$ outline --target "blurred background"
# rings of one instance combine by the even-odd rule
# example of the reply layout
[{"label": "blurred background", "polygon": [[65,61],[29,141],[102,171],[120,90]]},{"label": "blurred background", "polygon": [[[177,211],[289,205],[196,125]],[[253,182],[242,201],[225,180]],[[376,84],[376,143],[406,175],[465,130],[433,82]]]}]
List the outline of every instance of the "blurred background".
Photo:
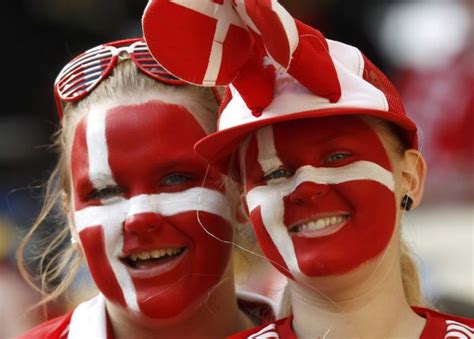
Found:
[{"label": "blurred background", "polygon": [[[390,77],[402,94],[408,113],[419,124],[422,148],[429,170],[424,199],[420,208],[407,214],[403,223],[403,235],[412,246],[421,272],[422,288],[428,300],[442,311],[460,315],[474,317],[474,79],[474,46],[473,23],[474,1],[450,0],[391,1],[387,0],[280,0],[282,4],[296,17],[318,28],[327,37],[357,46]],[[27,312],[28,305],[38,301],[38,295],[21,280],[15,266],[15,250],[19,240],[31,225],[41,206],[44,184],[54,165],[55,155],[48,146],[58,125],[52,92],[54,78],[65,63],[82,51],[104,42],[141,35],[140,19],[147,1],[143,0],[9,0],[3,5],[0,19],[6,41],[2,55],[4,68],[2,72],[4,78],[0,126],[0,338],[11,338],[45,319],[65,312],[93,289],[85,269],[72,289],[73,299],[69,303],[59,302],[48,307],[48,312]],[[50,232],[56,231],[54,221],[49,221]]]}]

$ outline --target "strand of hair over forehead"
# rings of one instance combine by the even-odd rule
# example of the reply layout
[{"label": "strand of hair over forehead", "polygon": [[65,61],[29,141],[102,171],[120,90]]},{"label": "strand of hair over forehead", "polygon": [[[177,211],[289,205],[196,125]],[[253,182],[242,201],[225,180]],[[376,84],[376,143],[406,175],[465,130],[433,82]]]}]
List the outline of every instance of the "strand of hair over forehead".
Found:
[{"label": "strand of hair over forehead", "polygon": [[[291,273],[287,268],[276,262],[262,255],[244,247],[238,244],[233,241],[229,241],[222,239],[209,231],[203,223],[200,217],[200,211],[197,209],[197,220],[202,229],[211,237],[223,243],[229,244],[243,251],[270,262],[275,266],[277,266],[291,275]],[[344,309],[335,301],[323,292],[304,281],[298,281],[299,284],[302,284],[309,289],[312,290],[321,296],[340,311],[344,313]],[[368,276],[363,284],[364,287],[370,280],[380,267],[388,252],[388,246],[384,251],[383,255],[379,258],[377,263],[371,274]],[[420,135],[420,145],[419,150],[420,152],[414,166],[413,171],[415,171],[418,162],[420,158],[420,155],[424,145],[424,135],[421,129],[419,129]],[[201,188],[204,189],[210,168],[208,164]],[[323,339],[327,337],[331,332],[334,325],[330,325],[323,336]],[[356,325],[351,322],[351,324],[354,328],[356,332],[360,335]],[[377,284],[370,289],[368,293],[377,288]],[[199,197],[199,202],[202,202],[202,193]],[[405,210],[402,210],[402,217],[405,217]],[[414,177],[410,179],[410,187]]]}]

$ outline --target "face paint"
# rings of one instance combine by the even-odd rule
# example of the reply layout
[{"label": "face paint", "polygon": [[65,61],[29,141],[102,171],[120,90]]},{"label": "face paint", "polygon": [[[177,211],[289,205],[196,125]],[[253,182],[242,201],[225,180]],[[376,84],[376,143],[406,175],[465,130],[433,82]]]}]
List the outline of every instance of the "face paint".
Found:
[{"label": "face paint", "polygon": [[366,123],[354,117],[332,117],[326,118],[298,120],[263,128],[252,137],[245,153],[245,173],[248,205],[252,222],[263,251],[279,270],[290,278],[298,280],[307,277],[335,275],[346,273],[382,253],[388,244],[395,227],[396,211],[393,174],[387,152],[378,136]]},{"label": "face paint", "polygon": [[215,239],[203,230],[197,218],[197,210],[201,222],[207,230],[218,238],[228,241],[232,241],[232,228],[228,222],[229,218],[228,206],[223,192],[211,188],[219,187],[221,176],[211,169],[206,180],[206,186],[201,188],[207,167],[206,163],[193,153],[193,144],[206,135],[192,114],[183,107],[154,100],[132,105],[109,107],[98,107],[90,112],[77,126],[72,149],[72,179],[74,199],[75,223],[91,273],[98,287],[109,301],[152,318],[167,318],[176,317],[184,311],[203,303],[209,292],[220,280],[230,258],[231,246]]}]

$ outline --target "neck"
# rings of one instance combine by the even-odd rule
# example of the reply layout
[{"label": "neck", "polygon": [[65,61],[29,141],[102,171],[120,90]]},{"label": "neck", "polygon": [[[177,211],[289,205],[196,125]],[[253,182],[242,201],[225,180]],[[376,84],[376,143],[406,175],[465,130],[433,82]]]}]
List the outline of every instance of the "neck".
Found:
[{"label": "neck", "polygon": [[232,278],[227,278],[224,276],[219,284],[210,292],[208,297],[203,304],[196,309],[192,310],[190,314],[180,316],[180,318],[166,321],[136,318],[131,318],[130,314],[108,303],[107,304],[107,309],[114,333],[114,339],[131,338],[141,339],[148,338],[183,338],[190,337],[198,339],[217,338],[224,338],[229,335],[255,326],[250,319],[238,308],[235,293],[234,282]]},{"label": "neck", "polygon": [[384,256],[364,265],[347,274],[336,276],[311,279],[307,284],[289,282],[291,304],[294,316],[293,327],[299,338],[418,338],[425,324],[425,320],[415,314],[406,301],[402,283],[400,264],[398,260],[398,248],[389,248]]}]

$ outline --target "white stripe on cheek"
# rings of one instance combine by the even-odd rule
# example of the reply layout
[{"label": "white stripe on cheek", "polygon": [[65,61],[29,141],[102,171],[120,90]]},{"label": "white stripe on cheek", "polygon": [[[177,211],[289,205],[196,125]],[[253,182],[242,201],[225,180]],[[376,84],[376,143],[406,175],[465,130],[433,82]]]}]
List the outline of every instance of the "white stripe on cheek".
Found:
[{"label": "white stripe on cheek", "polygon": [[268,233],[280,254],[284,260],[289,270],[296,278],[301,274],[297,261],[296,255],[293,243],[284,222],[284,213],[285,209],[284,202],[279,191],[275,191],[270,194],[261,197],[261,199],[265,199],[265,203],[261,204],[261,213],[262,221]]},{"label": "white stripe on cheek", "polygon": [[262,171],[264,175],[271,170],[275,170],[282,166],[282,163],[277,154],[274,141],[273,129],[271,125],[258,130],[256,134],[257,141],[258,145],[258,161],[261,167]]},{"label": "white stripe on cheek", "polygon": [[[297,276],[301,273],[298,266],[293,243],[284,223],[284,204],[280,190],[267,191],[261,194],[259,192],[251,194],[256,190],[254,189],[247,193],[247,203],[251,211],[255,208],[260,205],[262,221],[266,230],[286,264],[288,268],[293,275]],[[275,146],[272,126],[268,126],[258,130],[256,135],[258,146],[258,161],[264,175],[270,171],[275,170],[281,167],[282,163],[277,154]]]},{"label": "white stripe on cheek", "polygon": [[131,205],[128,215],[151,212],[159,214],[163,216],[170,216],[181,213],[192,211],[202,211],[221,216],[228,221],[231,221],[231,217],[229,207],[225,196],[221,193],[215,190],[199,187],[195,187],[184,191],[173,193],[163,193],[155,195],[142,195],[134,197],[130,200]]},{"label": "white stripe on cheek", "polygon": [[86,134],[88,151],[89,165],[89,178],[95,188],[115,185],[110,167],[108,161],[108,149],[106,137],[106,120],[107,110],[102,107],[96,107],[89,111],[87,119],[87,129]]},{"label": "white stripe on cheek", "polygon": [[251,210],[265,202],[260,195],[277,191],[282,198],[291,194],[302,182],[311,182],[321,184],[336,184],[353,181],[363,180],[374,181],[381,184],[391,191],[394,191],[394,182],[392,173],[375,163],[367,161],[358,161],[345,166],[334,168],[319,168],[308,165],[300,167],[291,178],[278,184],[261,186],[256,187],[247,193],[247,202],[250,209]]},{"label": "white stripe on cheek", "polygon": [[211,189],[195,187],[182,192],[172,193],[164,193],[153,195],[140,195],[129,200],[125,199],[119,202],[113,204],[100,206],[91,206],[75,212],[75,225],[78,232],[88,227],[107,224],[118,225],[121,230],[123,224],[129,215],[141,213],[157,213],[164,216],[170,216],[191,211],[203,211],[221,216],[227,220],[231,220],[229,209],[225,196],[221,193]]},{"label": "white stripe on cheek", "polygon": [[129,205],[128,201],[124,200],[115,204],[99,206],[88,207],[79,211],[76,211],[74,215],[76,228],[78,232],[90,227],[101,225],[104,233],[104,245],[107,258],[118,282],[122,290],[127,306],[133,311],[138,312],[139,308],[137,302],[137,297],[135,288],[131,278],[125,267],[118,259],[122,251],[123,245],[123,234],[122,227],[123,223],[126,218]]},{"label": "white stripe on cheek", "polygon": [[[125,201],[120,201],[119,203],[105,206],[97,206],[98,210],[94,211],[88,215],[86,213],[87,208],[75,213],[76,227],[79,232],[88,226],[102,225],[104,233],[104,245],[107,258],[122,290],[127,305],[132,311],[139,312],[136,291],[131,278],[123,264],[118,259],[123,247],[123,239],[122,224],[126,217],[127,205]],[[111,169],[108,162],[108,148],[106,134],[106,123],[107,109],[102,106],[92,108],[88,113],[87,128],[86,134],[88,151],[89,167],[89,179],[95,188],[107,186],[115,186],[116,184],[113,178]],[[106,209],[107,213],[100,212],[106,207],[112,207],[112,210]]]}]

